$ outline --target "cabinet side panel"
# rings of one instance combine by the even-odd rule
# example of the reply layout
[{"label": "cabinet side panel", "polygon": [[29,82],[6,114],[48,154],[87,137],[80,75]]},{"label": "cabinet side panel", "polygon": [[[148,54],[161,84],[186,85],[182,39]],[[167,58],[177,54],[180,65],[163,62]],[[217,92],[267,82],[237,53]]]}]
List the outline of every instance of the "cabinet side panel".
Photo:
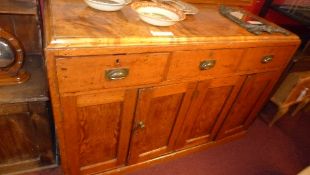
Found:
[{"label": "cabinet side panel", "polygon": [[67,166],[65,170],[65,173],[70,174],[79,174],[80,164],[79,155],[76,153],[79,153],[79,135],[77,115],[76,106],[76,97],[72,96],[68,96],[70,97],[61,97],[61,101],[63,118],[63,132],[59,132],[63,138],[63,142],[65,146],[66,147],[62,147],[63,151],[64,152],[66,157],[62,160],[66,163]]}]

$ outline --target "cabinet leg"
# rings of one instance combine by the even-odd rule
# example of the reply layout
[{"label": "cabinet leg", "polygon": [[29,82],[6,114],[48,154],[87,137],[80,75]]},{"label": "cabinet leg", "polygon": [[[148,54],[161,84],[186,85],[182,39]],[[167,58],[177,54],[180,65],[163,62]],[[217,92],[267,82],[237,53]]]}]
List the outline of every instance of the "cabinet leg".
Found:
[{"label": "cabinet leg", "polygon": [[298,112],[306,106],[310,100],[310,98],[308,99],[307,99],[304,101],[300,102],[296,108],[292,113],[291,116],[295,116]]},{"label": "cabinet leg", "polygon": [[286,107],[280,107],[277,113],[276,114],[269,123],[270,124],[268,124],[270,128],[277,120],[278,120],[286,113],[288,112],[289,108],[289,106],[284,106]]}]

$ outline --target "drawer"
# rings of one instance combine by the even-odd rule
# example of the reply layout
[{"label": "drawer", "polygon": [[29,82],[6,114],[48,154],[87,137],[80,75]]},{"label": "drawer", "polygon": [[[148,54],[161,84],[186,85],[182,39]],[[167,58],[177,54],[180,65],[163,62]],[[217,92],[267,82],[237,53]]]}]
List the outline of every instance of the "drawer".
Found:
[{"label": "drawer", "polygon": [[291,46],[293,47],[271,47],[251,48],[247,49],[243,60],[238,69],[238,70],[243,71],[267,70],[272,70],[280,68],[282,68],[283,65],[287,63],[288,59],[293,55],[291,54],[295,51],[295,47]]},{"label": "drawer", "polygon": [[104,88],[121,87],[125,86],[138,85],[150,83],[156,83],[162,80],[168,56],[168,53],[155,53],[151,54],[141,54],[119,55],[78,57],[64,58],[59,58],[56,60],[57,74],[60,92],[68,92],[83,91]]},{"label": "drawer", "polygon": [[196,77],[218,76],[226,74],[230,74],[235,72],[241,60],[244,50],[242,49],[224,49],[222,50],[209,50],[187,51],[182,51],[174,52],[172,56],[170,65],[167,77],[168,80],[177,79],[189,78]]}]

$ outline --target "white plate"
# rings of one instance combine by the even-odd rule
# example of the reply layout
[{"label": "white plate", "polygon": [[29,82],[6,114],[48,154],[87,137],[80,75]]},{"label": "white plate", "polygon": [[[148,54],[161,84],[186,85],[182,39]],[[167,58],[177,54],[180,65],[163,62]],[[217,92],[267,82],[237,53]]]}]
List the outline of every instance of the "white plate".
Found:
[{"label": "white plate", "polygon": [[176,23],[176,22],[181,21],[185,19],[185,16],[183,12],[175,8],[162,4],[151,2],[145,2],[141,1],[143,2],[136,2],[131,5],[131,6],[138,14],[141,20],[142,20],[147,23],[157,26],[170,26]]},{"label": "white plate", "polygon": [[161,1],[177,8],[181,9],[184,13],[185,14],[189,14],[193,15],[198,13],[198,9],[193,5],[179,0],[163,0]]},{"label": "white plate", "polygon": [[119,10],[131,2],[131,0],[85,0],[86,4],[87,4],[91,7],[98,10],[107,11],[115,11]]}]

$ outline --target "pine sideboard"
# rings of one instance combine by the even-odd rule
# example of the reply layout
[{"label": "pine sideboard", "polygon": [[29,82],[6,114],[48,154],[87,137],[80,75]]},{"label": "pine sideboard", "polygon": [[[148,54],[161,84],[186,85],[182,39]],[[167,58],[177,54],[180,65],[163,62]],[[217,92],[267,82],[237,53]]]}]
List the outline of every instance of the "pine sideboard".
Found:
[{"label": "pine sideboard", "polygon": [[[118,12],[103,12],[91,9],[81,0],[46,0],[44,16],[45,30],[45,48],[46,64],[55,123],[61,154],[61,164],[65,174],[120,174],[166,160],[173,159],[180,156],[233,140],[245,134],[261,108],[268,98],[274,86],[299,45],[300,41],[296,35],[270,34],[254,35],[220,15],[217,6],[204,4],[195,5],[200,9],[197,15],[188,15],[185,20],[169,27],[155,27],[141,21],[129,5]],[[162,34],[171,36],[157,36]]]}]

